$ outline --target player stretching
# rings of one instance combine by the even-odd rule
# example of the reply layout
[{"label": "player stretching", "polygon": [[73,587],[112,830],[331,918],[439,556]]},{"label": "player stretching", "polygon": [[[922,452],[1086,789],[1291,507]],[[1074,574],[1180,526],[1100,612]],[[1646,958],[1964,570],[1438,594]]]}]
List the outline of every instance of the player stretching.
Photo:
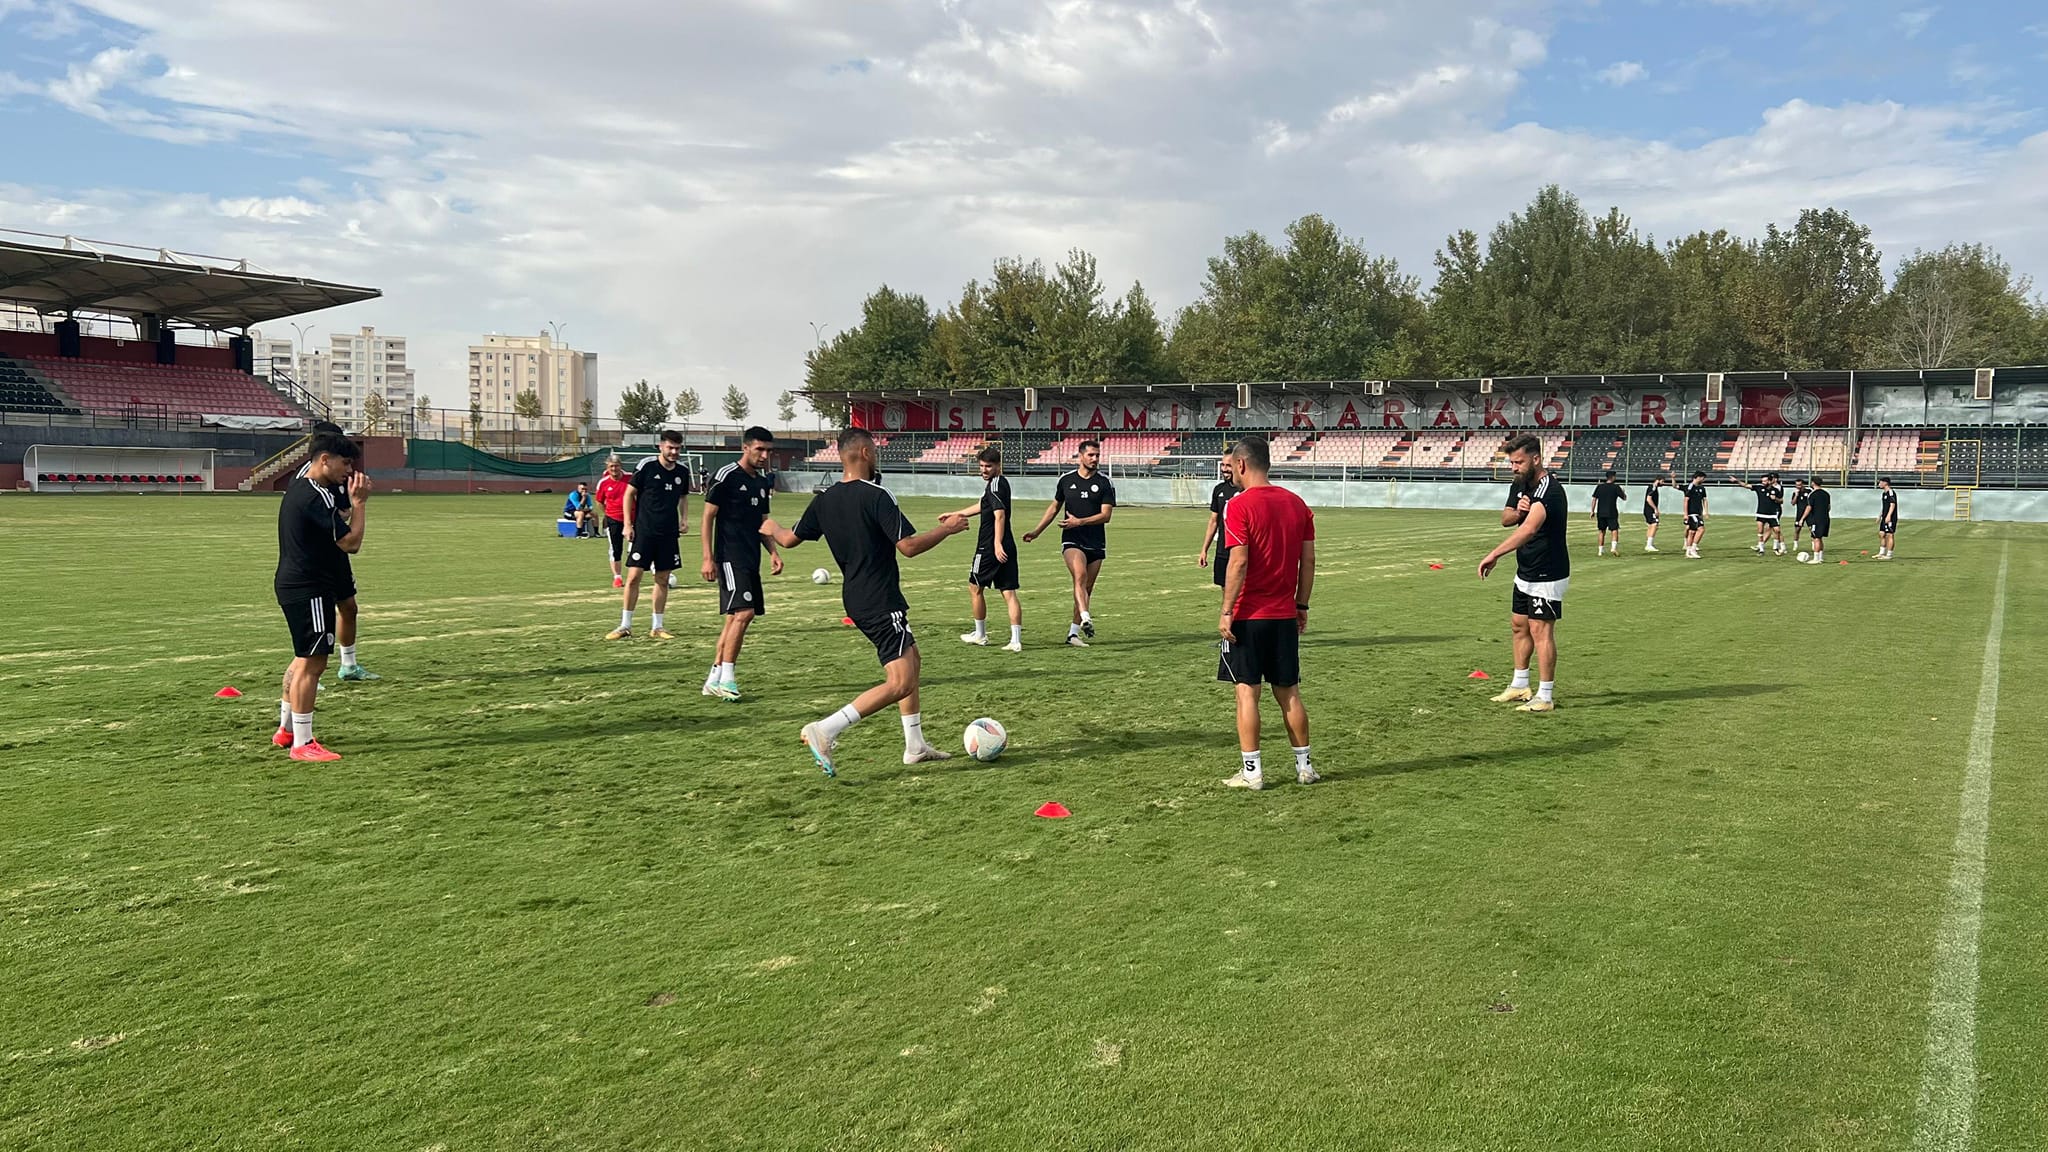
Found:
[{"label": "player stretching", "polygon": [[1298,495],[1269,483],[1270,447],[1263,437],[1247,434],[1234,443],[1228,460],[1241,491],[1225,505],[1225,542],[1229,550],[1219,628],[1223,645],[1217,679],[1234,685],[1237,728],[1242,760],[1241,770],[1223,782],[1232,788],[1263,789],[1259,697],[1262,682],[1270,684],[1288,732],[1298,784],[1311,784],[1320,779],[1311,764],[1308,715],[1299,691],[1299,636],[1306,629],[1315,567],[1313,514]]},{"label": "player stretching", "polygon": [[1599,545],[1595,555],[1607,554],[1611,535],[1612,555],[1618,555],[1620,547],[1619,530],[1619,503],[1627,498],[1625,491],[1616,481],[1616,471],[1607,469],[1602,483],[1594,487],[1592,505]]},{"label": "player stretching", "polygon": [[[1198,566],[1208,566],[1210,548],[1221,530],[1228,502],[1239,492],[1233,469],[1233,456],[1227,452],[1219,462],[1219,480],[1213,488],[1210,499],[1210,512],[1203,542],[1197,558]],[[1215,559],[1213,580],[1219,591],[1224,588],[1231,550],[1227,535],[1219,544]]]},{"label": "player stretching", "polygon": [[1824,563],[1825,538],[1830,534],[1831,522],[1831,494],[1825,489],[1823,480],[1818,474],[1812,479],[1805,510],[1800,517],[1812,539],[1813,548],[1810,563],[1816,564]]},{"label": "player stretching", "polygon": [[1076,470],[1062,475],[1057,482],[1054,497],[1037,527],[1023,536],[1026,544],[1034,541],[1062,509],[1066,511],[1061,523],[1062,556],[1072,578],[1074,609],[1066,644],[1083,648],[1096,635],[1090,609],[1094,587],[1106,553],[1106,526],[1114,512],[1115,492],[1108,478],[1097,471],[1100,455],[1100,443],[1090,439],[1079,446]]},{"label": "player stretching", "polygon": [[[1505,447],[1515,475],[1502,516],[1502,525],[1516,530],[1481,561],[1477,570],[1481,579],[1487,577],[1501,557],[1513,551],[1518,562],[1511,605],[1512,640],[1516,668],[1511,686],[1491,699],[1496,702],[1522,701],[1517,712],[1553,712],[1556,659],[1555,625],[1561,618],[1570,572],[1567,547],[1569,506],[1560,482],[1541,467],[1542,447],[1538,437],[1524,433],[1511,438]],[[1533,698],[1529,685],[1531,656],[1535,656],[1540,676]]]},{"label": "player stretching", "polygon": [[1668,486],[1669,481],[1661,475],[1652,480],[1645,492],[1643,508],[1643,516],[1646,526],[1646,541],[1644,551],[1649,554],[1661,551],[1653,545],[1660,521],[1659,506],[1659,492],[1662,487]]},{"label": "player stretching", "polygon": [[1802,478],[1796,481],[1794,496],[1795,538],[1792,547],[1795,552],[1799,550],[1802,535],[1805,530],[1805,515],[1808,505],[1810,493],[1807,479]]},{"label": "player stretching", "polygon": [[827,777],[835,774],[833,755],[839,735],[858,721],[894,703],[898,705],[904,732],[906,764],[948,759],[950,755],[933,748],[923,736],[919,706],[920,657],[907,618],[908,607],[901,590],[898,557],[916,557],[967,527],[967,518],[952,514],[942,516],[938,527],[918,535],[889,492],[874,481],[875,444],[868,432],[855,428],[841,433],[837,440],[843,467],[843,480],[815,496],[793,530],[782,528],[771,519],[763,522],[761,533],[785,549],[823,537],[841,571],[843,609],[876,649],[886,679],[838,711],[803,727],[800,736]]},{"label": "player stretching", "polygon": [[667,428],[661,432],[658,455],[643,460],[630,479],[623,498],[624,538],[628,555],[621,621],[604,639],[617,640],[631,636],[633,616],[644,572],[655,572],[649,637],[660,641],[674,638],[663,626],[671,575],[681,566],[680,535],[687,533],[687,497],[690,490],[690,472],[680,461],[682,433]]},{"label": "player stretching", "polygon": [[610,565],[614,588],[624,587],[621,563],[624,552],[624,515],[623,500],[629,486],[619,457],[615,454],[608,457],[605,464],[605,474],[596,487],[596,499],[603,512],[603,530],[608,542]]},{"label": "player stretching", "polygon": [[[338,653],[341,657],[338,680],[359,682],[381,680],[380,676],[362,667],[356,660],[358,616],[357,590],[348,556],[344,554],[340,559],[345,579],[340,582],[339,601],[333,605]],[[352,520],[352,505],[346,483],[329,485],[338,517],[337,533],[346,533]],[[312,426],[312,432],[346,439],[346,434],[338,424],[318,419]],[[310,461],[297,472],[297,478],[307,478],[312,468]]]},{"label": "player stretching", "polygon": [[[294,658],[284,674],[279,727],[272,740],[276,746],[289,747],[292,760],[323,762],[341,758],[318,743],[312,731],[319,682],[336,642],[336,606],[352,585],[347,556],[360,550],[366,526],[370,479],[354,470],[361,452],[349,439],[332,433],[316,433],[312,439],[308,465],[283,496],[278,519],[279,560],[274,577],[274,592],[292,635]],[[334,495],[335,487],[345,488],[350,499],[346,516]]]},{"label": "player stretching", "polygon": [[1783,512],[1784,490],[1776,472],[1765,473],[1759,483],[1753,485],[1740,479],[1732,481],[1735,485],[1751,489],[1756,497],[1757,538],[1753,550],[1756,554],[1765,555],[1767,545],[1775,545],[1775,555],[1784,556],[1786,549],[1782,536],[1780,520]]},{"label": "player stretching", "polygon": [[1696,471],[1684,492],[1686,504],[1685,525],[1685,557],[1695,559],[1700,558],[1699,547],[1707,519],[1708,495],[1704,472]]},{"label": "player stretching", "polygon": [[1021,606],[1018,594],[1019,570],[1016,545],[1011,521],[1012,489],[1002,469],[1000,448],[991,444],[978,451],[976,458],[986,487],[977,504],[953,515],[980,516],[976,548],[970,565],[969,581],[973,630],[959,637],[963,642],[979,646],[988,645],[985,588],[994,588],[1004,595],[1010,628],[1010,640],[1003,650],[1021,653]]},{"label": "player stretching", "polygon": [[[717,583],[724,623],[717,643],[715,661],[702,693],[732,702],[740,699],[735,667],[751,620],[765,612],[765,597],[760,575],[761,525],[769,514],[773,482],[767,471],[774,436],[764,428],[755,425],[744,430],[740,458],[720,469],[705,493],[700,536],[702,557],[700,573],[704,581]],[[784,563],[777,546],[770,540],[771,575],[781,575]]]},{"label": "player stretching", "polygon": [[1892,559],[1898,512],[1897,497],[1888,478],[1880,478],[1878,482],[1880,493],[1881,507],[1877,525],[1880,535],[1880,549],[1877,559]]}]

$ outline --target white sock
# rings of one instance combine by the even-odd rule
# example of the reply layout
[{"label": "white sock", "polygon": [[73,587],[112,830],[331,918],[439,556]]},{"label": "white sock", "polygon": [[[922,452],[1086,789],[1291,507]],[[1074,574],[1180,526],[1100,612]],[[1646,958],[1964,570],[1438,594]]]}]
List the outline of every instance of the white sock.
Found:
[{"label": "white sock", "polygon": [[861,719],[860,715],[851,703],[817,723],[828,741],[836,740],[841,734]]},{"label": "white sock", "polygon": [[736,670],[733,662],[722,662],[717,667],[717,672],[720,680],[724,682],[732,682],[736,680]]},{"label": "white sock", "polygon": [[278,727],[282,730],[291,728],[291,712],[288,700],[280,699],[280,717]]},{"label": "white sock", "polygon": [[1529,687],[1530,681],[1530,674],[1528,668],[1521,668],[1514,671],[1511,687],[1519,689]]},{"label": "white sock", "polygon": [[1011,643],[1021,645],[1022,625],[1010,625],[1010,631]]},{"label": "white sock", "polygon": [[341,645],[338,650],[341,664],[345,667],[356,665],[356,649],[354,645]]},{"label": "white sock", "polygon": [[664,612],[650,612],[650,626],[651,630],[661,630],[664,625]]},{"label": "white sock", "polygon": [[1082,623],[1092,623],[1092,614],[1085,610],[1080,613]]},{"label": "white sock", "polygon": [[293,732],[293,748],[313,742],[313,714],[292,712],[291,717],[291,725]]},{"label": "white sock", "polygon": [[913,753],[921,750],[925,745],[921,722],[921,713],[903,715],[901,719],[904,733],[906,751]]},{"label": "white sock", "polygon": [[1068,636],[1071,638],[1080,635],[1080,626],[1078,623],[1070,624]]},{"label": "white sock", "polygon": [[1292,747],[1297,773],[1312,771],[1310,750],[1308,746]]},{"label": "white sock", "polygon": [[977,638],[982,638],[986,636],[987,628],[986,619],[975,619],[973,622],[973,630],[972,634]]},{"label": "white sock", "polygon": [[621,630],[631,629],[632,624],[633,614],[631,610],[622,610],[621,620],[619,626]]},{"label": "white sock", "polygon": [[1247,778],[1258,779],[1262,774],[1261,750],[1242,751],[1242,772]]},{"label": "white sock", "polygon": [[1539,683],[1537,689],[1537,699],[1545,701],[1551,701],[1553,697],[1553,692],[1554,682],[1546,681]]}]

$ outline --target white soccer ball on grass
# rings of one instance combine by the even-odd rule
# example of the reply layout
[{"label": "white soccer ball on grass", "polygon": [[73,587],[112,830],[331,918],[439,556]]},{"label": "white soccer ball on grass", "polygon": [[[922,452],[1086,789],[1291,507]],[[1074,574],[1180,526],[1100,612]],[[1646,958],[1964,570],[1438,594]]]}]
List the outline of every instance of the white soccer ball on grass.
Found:
[{"label": "white soccer ball on grass", "polygon": [[824,585],[829,583],[831,579],[831,573],[826,569],[821,567],[814,570],[811,575],[811,579],[814,584],[820,585]]},{"label": "white soccer ball on grass", "polygon": [[994,719],[984,717],[975,720],[966,727],[963,738],[966,753],[972,758],[981,762],[991,762],[997,759],[1006,747],[1007,737],[1005,729]]},{"label": "white soccer ball on grass", "polygon": [[1810,559],[1810,554],[1805,551],[1800,551],[1795,555],[1796,562],[1802,563],[1808,563]]}]

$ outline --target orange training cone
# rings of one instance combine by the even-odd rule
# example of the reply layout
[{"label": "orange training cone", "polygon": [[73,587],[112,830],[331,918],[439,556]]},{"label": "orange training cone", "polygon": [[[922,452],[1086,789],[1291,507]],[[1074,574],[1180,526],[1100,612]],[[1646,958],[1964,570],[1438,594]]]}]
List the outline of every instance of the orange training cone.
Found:
[{"label": "orange training cone", "polygon": [[1467,678],[1481,680],[1490,679],[1490,676],[1482,670],[1474,670]]},{"label": "orange training cone", "polygon": [[1846,559],[1838,562],[1842,566],[1846,566],[1850,563]]},{"label": "orange training cone", "polygon": [[855,622],[853,620],[850,616],[846,617],[842,617],[842,626],[853,626]]},{"label": "orange training cone", "polygon": [[1064,806],[1057,802],[1048,802],[1037,809],[1034,814],[1040,818],[1056,819],[1065,818],[1071,815],[1070,811]]},{"label": "orange training cone", "polygon": [[242,697],[243,693],[231,685],[224,687],[213,695],[217,698],[231,699]]},{"label": "orange training cone", "polygon": [[1432,563],[1427,566],[1432,570],[1444,570],[1444,565],[1439,563]]}]

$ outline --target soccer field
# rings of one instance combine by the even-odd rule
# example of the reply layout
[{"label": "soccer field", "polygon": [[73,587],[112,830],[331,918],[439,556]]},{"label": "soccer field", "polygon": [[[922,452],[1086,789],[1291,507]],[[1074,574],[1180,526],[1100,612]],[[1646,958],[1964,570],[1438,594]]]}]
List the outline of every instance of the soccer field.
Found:
[{"label": "soccer field", "polygon": [[[842,739],[838,780],[818,774],[796,731],[878,679],[873,652],[807,574],[832,560],[821,542],[794,551],[740,662],[741,704],[700,696],[716,627],[711,588],[694,580],[670,604],[671,643],[635,640],[602,643],[618,612],[599,544],[551,538],[556,497],[376,497],[363,555],[361,659],[382,682],[326,685],[317,729],[340,763],[296,765],[269,744],[289,635],[271,596],[275,499],[95,497],[0,500],[0,1148],[13,1149],[1874,1149],[2047,1147],[2048,831],[2048,526],[1908,523],[1885,564],[1869,524],[1841,521],[1827,568],[1749,555],[1750,519],[1717,516],[1701,562],[1683,560],[1674,516],[1661,555],[1595,556],[1579,516],[1554,715],[1532,717],[1485,699],[1506,682],[1510,560],[1483,584],[1472,567],[1503,532],[1494,513],[1321,511],[1316,606],[1302,653],[1321,785],[1297,787],[1269,707],[1267,792],[1223,789],[1236,761],[1228,689],[1215,683],[1217,593],[1193,562],[1205,511],[1122,509],[1096,597],[1097,646],[1062,648],[1067,598],[1054,537],[1024,548],[1025,653],[962,646],[970,535],[904,564],[932,740],[956,752],[965,722],[989,714],[1012,734],[1001,762],[904,766],[892,711]],[[1998,706],[1975,743],[1991,781],[1982,873],[1954,863],[2003,564]],[[963,501],[908,501],[920,528]]]}]

